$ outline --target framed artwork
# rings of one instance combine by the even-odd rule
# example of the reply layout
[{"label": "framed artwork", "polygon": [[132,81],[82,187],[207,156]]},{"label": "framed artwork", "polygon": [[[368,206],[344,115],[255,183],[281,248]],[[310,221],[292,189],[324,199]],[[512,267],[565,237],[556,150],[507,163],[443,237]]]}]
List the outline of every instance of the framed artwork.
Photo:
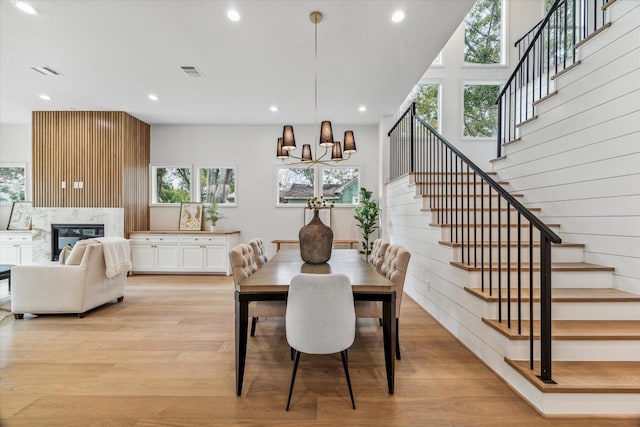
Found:
[{"label": "framed artwork", "polygon": [[9,223],[7,227],[8,230],[28,230],[31,228],[32,206],[31,202],[14,202],[11,211],[10,216]]},{"label": "framed artwork", "polygon": [[203,215],[203,203],[181,203],[180,214],[179,230],[201,230],[202,219]]}]

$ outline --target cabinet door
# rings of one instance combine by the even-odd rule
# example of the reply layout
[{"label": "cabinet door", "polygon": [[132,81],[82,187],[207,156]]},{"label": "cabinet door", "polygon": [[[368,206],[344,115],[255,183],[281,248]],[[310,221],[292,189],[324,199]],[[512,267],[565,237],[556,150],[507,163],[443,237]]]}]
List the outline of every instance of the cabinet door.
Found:
[{"label": "cabinet door", "polygon": [[20,254],[20,264],[25,265],[33,264],[32,263],[32,257],[33,245],[31,244],[21,244],[19,248]]},{"label": "cabinet door", "polygon": [[203,271],[203,258],[204,250],[202,245],[196,245],[184,245],[181,249],[181,266],[182,271]]},{"label": "cabinet door", "polygon": [[156,245],[156,258],[157,262],[156,265],[158,270],[171,271],[178,271],[179,267],[179,246],[175,245]]},{"label": "cabinet door", "polygon": [[131,247],[132,259],[133,271],[147,271],[155,269],[155,246],[147,244],[132,244]]},{"label": "cabinet door", "polygon": [[18,265],[20,262],[19,255],[19,247],[12,243],[6,244],[0,244],[0,264],[7,264]]},{"label": "cabinet door", "polygon": [[227,246],[209,245],[204,247],[204,270],[211,272],[219,272],[226,273],[228,261]]}]

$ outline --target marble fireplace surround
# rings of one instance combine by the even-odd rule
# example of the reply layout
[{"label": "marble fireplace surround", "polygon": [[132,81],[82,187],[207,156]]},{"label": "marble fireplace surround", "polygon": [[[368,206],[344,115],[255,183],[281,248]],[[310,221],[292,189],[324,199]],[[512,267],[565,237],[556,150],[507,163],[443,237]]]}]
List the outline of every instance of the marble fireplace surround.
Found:
[{"label": "marble fireplace surround", "polygon": [[33,263],[51,263],[51,224],[103,224],[105,237],[124,237],[124,208],[54,208],[38,207],[33,209],[32,217],[33,259]]}]

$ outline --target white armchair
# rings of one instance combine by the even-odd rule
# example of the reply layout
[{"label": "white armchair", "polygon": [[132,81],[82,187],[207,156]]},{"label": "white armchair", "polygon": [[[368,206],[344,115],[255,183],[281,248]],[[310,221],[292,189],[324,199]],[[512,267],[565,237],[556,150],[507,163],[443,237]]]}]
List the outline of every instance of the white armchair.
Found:
[{"label": "white armchair", "polygon": [[124,298],[124,290],[127,272],[123,272],[111,278],[107,278],[105,260],[102,243],[94,242],[86,245],[80,263],[76,265],[53,264],[49,265],[20,265],[12,268],[12,293],[11,297],[12,311],[16,319],[22,319],[25,313],[43,314],[48,313],[77,313],[79,317],[84,317],[84,313],[98,306],[114,300],[121,302]]}]

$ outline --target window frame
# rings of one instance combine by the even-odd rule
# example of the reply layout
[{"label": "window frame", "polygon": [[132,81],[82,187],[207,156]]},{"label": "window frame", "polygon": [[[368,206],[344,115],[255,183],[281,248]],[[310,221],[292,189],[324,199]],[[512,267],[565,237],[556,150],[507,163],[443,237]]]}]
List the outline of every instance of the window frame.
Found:
[{"label": "window frame", "polygon": [[[309,166],[310,168],[314,169],[313,178],[313,197],[320,197],[322,194],[322,180],[323,170],[328,169],[343,168],[354,169],[358,169],[358,193],[362,183],[362,167],[359,165],[327,165],[318,164]],[[282,169],[305,169],[308,167],[304,165],[276,165],[274,168],[274,179],[275,183],[274,190],[274,206],[278,208],[297,208],[306,207],[306,202],[294,203],[280,203],[280,195],[279,172]],[[352,208],[358,205],[356,204],[335,204],[334,208]]]},{"label": "window frame", "polygon": [[225,203],[221,202],[217,205],[220,207],[238,207],[238,169],[236,165],[195,165],[194,170],[196,178],[194,183],[192,185],[192,198],[193,200],[195,195],[195,202],[199,203],[203,203],[205,207],[210,205],[210,203],[204,202],[201,198],[200,171],[204,169],[233,169],[234,193],[235,197],[233,203]]},{"label": "window frame", "polygon": [[351,203],[335,204],[334,207],[344,207],[353,208],[359,205],[359,192],[362,185],[362,169],[360,166],[350,165],[338,165],[334,166],[330,165],[324,165],[318,168],[319,187],[318,185],[316,189],[318,194],[315,195],[320,196],[323,192],[322,190],[324,183],[322,182],[324,170],[333,169],[356,169],[358,172],[358,179],[356,195],[358,203]]},{"label": "window frame", "polygon": [[20,162],[0,162],[0,168],[19,168],[23,169],[24,181],[24,200],[6,201],[0,201],[0,205],[11,205],[15,202],[26,202],[31,201],[30,180],[28,164]]},{"label": "window frame", "polygon": [[151,164],[149,169],[150,189],[150,206],[180,206],[182,202],[167,203],[157,201],[157,193],[158,187],[156,179],[157,173],[157,169],[160,168],[189,169],[191,172],[191,179],[189,192],[190,196],[190,200],[183,202],[188,203],[196,202],[193,199],[193,165],[176,163],[164,164]]},{"label": "window frame", "polygon": [[462,25],[463,25],[463,38],[462,61],[462,68],[505,68],[509,66],[507,55],[508,55],[507,43],[506,40],[508,36],[507,29],[508,22],[506,18],[508,14],[508,2],[505,0],[500,0],[500,44],[500,61],[496,63],[475,63],[467,62],[464,57],[464,52],[466,33],[466,19],[468,15],[464,18]]}]

